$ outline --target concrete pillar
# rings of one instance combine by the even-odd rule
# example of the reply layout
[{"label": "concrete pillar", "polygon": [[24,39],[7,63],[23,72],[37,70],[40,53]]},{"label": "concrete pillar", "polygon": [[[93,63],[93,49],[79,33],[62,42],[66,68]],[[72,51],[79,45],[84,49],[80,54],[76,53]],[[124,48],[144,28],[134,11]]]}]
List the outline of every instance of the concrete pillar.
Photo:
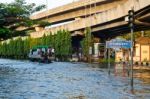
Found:
[{"label": "concrete pillar", "polygon": [[99,44],[101,43],[94,43],[94,56],[95,58],[99,57]]},{"label": "concrete pillar", "polygon": [[37,27],[39,26],[35,27],[36,32],[44,30],[44,27]]},{"label": "concrete pillar", "polygon": [[76,17],[75,20],[78,21],[76,20],[81,20],[81,17]]},{"label": "concrete pillar", "polygon": [[98,63],[99,61],[99,47],[100,43],[94,43],[93,50],[93,56],[92,54],[93,58],[93,62],[94,62]]},{"label": "concrete pillar", "polygon": [[94,43],[93,50],[93,61],[97,63],[98,61],[99,63],[99,57],[100,49],[99,48],[101,43],[100,42],[100,38],[96,37],[93,38]]}]

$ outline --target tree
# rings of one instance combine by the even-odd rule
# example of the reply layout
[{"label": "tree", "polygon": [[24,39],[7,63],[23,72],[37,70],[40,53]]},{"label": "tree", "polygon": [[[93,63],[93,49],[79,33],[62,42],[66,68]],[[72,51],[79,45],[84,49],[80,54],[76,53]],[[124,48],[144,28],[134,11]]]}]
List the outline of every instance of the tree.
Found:
[{"label": "tree", "polygon": [[61,60],[67,60],[71,53],[71,36],[69,32],[70,31],[64,30],[61,30],[57,31],[57,35],[56,33],[54,40],[55,38],[55,44],[54,42],[55,48],[55,53],[56,57],[57,57]]},{"label": "tree", "polygon": [[82,40],[81,45],[83,50],[83,54],[86,55],[84,56],[88,58],[89,54],[89,49],[91,45],[92,47],[92,38],[90,32],[91,34],[90,29],[91,28],[86,28],[85,31],[85,38]]},{"label": "tree", "polygon": [[[131,39],[131,34],[129,33],[127,34],[126,34],[119,36],[119,37],[129,40]],[[138,32],[134,32],[134,35],[135,39],[141,37],[142,36],[141,31],[136,31]],[[146,31],[144,31],[144,36],[149,37],[150,37],[150,31],[148,30]]]},{"label": "tree", "polygon": [[10,34],[10,30],[2,26],[0,28],[0,38],[4,38],[9,36]]},{"label": "tree", "polygon": [[24,49],[23,44],[24,46],[22,39],[19,37],[16,41],[16,56],[17,54],[18,58],[21,58],[22,57],[24,52]]},{"label": "tree", "polygon": [[30,41],[28,37],[27,39],[26,39],[22,42],[25,42],[22,44],[24,44],[23,48],[24,46],[23,50],[24,48],[24,54],[23,52],[24,58],[27,58],[27,56],[30,50]]},{"label": "tree", "polygon": [[[24,1],[26,0],[16,0],[13,2],[8,4],[0,3],[0,39],[4,39],[9,37],[19,35],[24,32],[19,33],[15,30],[17,27],[21,25],[22,26],[31,26],[35,24],[41,24],[45,23],[46,25],[46,22],[35,21],[30,19],[29,18],[29,17],[32,13],[40,10],[46,7],[45,5],[41,5],[36,7],[36,5],[34,3],[28,4]],[[11,34],[10,32],[11,30]]]},{"label": "tree", "polygon": [[71,36],[69,31],[65,30],[59,30],[56,35],[53,35],[51,34],[47,36],[45,35],[41,38],[30,38],[30,37],[24,40],[22,38],[14,39],[16,40],[11,39],[9,42],[9,43],[4,42],[3,45],[1,42],[0,45],[0,56],[6,57],[9,58],[21,59],[24,58],[24,59],[28,57],[27,56],[29,52],[29,50],[35,46],[42,45],[50,46],[55,49],[55,55],[61,60],[67,60],[71,54],[72,50],[71,49]]}]

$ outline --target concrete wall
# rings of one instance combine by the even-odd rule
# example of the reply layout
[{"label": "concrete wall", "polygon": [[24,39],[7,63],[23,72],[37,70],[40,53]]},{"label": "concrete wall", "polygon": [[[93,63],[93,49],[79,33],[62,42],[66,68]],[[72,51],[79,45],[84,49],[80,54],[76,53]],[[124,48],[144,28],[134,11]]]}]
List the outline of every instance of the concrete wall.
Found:
[{"label": "concrete wall", "polygon": [[140,62],[145,61],[146,61],[146,60],[150,62],[150,45],[146,45],[136,44],[136,48],[135,52],[134,61],[137,62],[137,61],[139,62],[142,61]]},{"label": "concrete wall", "polygon": [[140,46],[141,48],[140,44],[136,44],[135,46],[136,46],[135,50],[134,54],[135,52],[134,56],[133,60],[134,58],[134,61],[140,61],[140,57],[141,53],[140,55],[141,51],[141,50]]},{"label": "concrete wall", "polygon": [[144,60],[150,61],[150,45],[141,45],[141,61],[146,61]]}]

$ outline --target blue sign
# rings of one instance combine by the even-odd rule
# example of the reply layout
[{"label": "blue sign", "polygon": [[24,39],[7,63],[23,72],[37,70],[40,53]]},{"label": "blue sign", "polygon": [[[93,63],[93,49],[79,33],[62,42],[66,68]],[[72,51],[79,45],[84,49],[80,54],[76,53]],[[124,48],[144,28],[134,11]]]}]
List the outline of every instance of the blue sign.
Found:
[{"label": "blue sign", "polygon": [[123,48],[127,49],[131,48],[132,44],[131,41],[124,40],[120,39],[114,39],[110,41],[107,41],[106,44],[106,48],[115,48],[113,49],[118,48]]}]

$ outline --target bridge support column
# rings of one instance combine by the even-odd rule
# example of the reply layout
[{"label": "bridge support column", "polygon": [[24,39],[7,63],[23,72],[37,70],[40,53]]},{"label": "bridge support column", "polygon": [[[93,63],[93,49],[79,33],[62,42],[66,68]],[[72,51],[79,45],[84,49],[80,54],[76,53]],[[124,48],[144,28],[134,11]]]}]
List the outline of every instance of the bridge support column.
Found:
[{"label": "bridge support column", "polygon": [[38,32],[44,30],[44,27],[40,27],[38,26],[36,27],[35,28],[36,32]]},{"label": "bridge support column", "polygon": [[92,54],[93,58],[93,62],[97,62],[95,63],[99,62],[99,49],[100,43],[100,39],[96,37],[94,37],[93,41],[94,39],[93,50],[93,56]]},{"label": "bridge support column", "polygon": [[101,43],[94,43],[94,49],[93,60],[94,62],[98,62],[99,60],[99,44]]}]

